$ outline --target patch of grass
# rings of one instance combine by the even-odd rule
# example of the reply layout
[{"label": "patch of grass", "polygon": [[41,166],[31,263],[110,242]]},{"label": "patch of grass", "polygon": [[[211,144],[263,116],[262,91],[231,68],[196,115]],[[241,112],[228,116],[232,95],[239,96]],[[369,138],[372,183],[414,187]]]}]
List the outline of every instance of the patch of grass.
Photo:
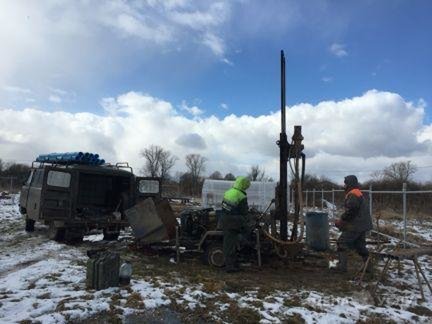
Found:
[{"label": "patch of grass", "polygon": [[364,320],[359,320],[355,323],[360,324],[391,324],[398,323],[393,320],[389,319],[379,315],[373,315]]},{"label": "patch of grass", "polygon": [[416,305],[416,306],[411,307],[407,309],[408,311],[420,316],[425,316],[432,317],[432,310],[426,307],[420,305]]},{"label": "patch of grass", "polygon": [[90,294],[86,294],[86,295],[80,297],[84,300],[90,300],[94,299],[94,295]]},{"label": "patch of grass", "polygon": [[127,299],[125,306],[131,308],[142,308],[143,306],[143,302],[140,294],[136,292],[133,292]]},{"label": "patch of grass", "polygon": [[262,286],[264,287],[260,287],[257,293],[256,298],[264,300],[262,299],[264,299],[272,293],[273,289],[269,288],[270,287],[266,287]]},{"label": "patch of grass", "polygon": [[36,296],[36,298],[41,299],[47,299],[51,298],[51,296],[50,292],[46,292],[46,293]]},{"label": "patch of grass", "polygon": [[252,308],[239,307],[237,303],[235,301],[234,303],[230,303],[230,305],[226,311],[224,313],[225,317],[230,321],[232,321],[232,323],[237,323],[241,324],[246,323],[259,323],[261,319],[261,317],[260,313],[256,310]]},{"label": "patch of grass", "polygon": [[111,297],[111,305],[120,305],[121,295],[119,294],[113,294]]},{"label": "patch of grass", "polygon": [[225,282],[225,290],[228,292],[233,293],[237,293],[242,292],[245,290],[244,285],[241,281],[237,280],[228,280],[226,281]]},{"label": "patch of grass", "polygon": [[284,299],[283,304],[284,306],[289,308],[296,307],[301,307],[302,305],[302,303],[300,297],[296,296],[291,297],[293,298],[288,299]]},{"label": "patch of grass", "polygon": [[306,323],[302,316],[298,313],[293,313],[293,314],[286,317],[284,319],[283,323],[292,324],[302,324]]},{"label": "patch of grass", "polygon": [[50,281],[57,281],[60,276],[61,278],[61,274],[59,273],[52,273],[48,275],[45,278]]},{"label": "patch of grass", "polygon": [[61,312],[67,310],[66,303],[74,299],[75,298],[70,297],[68,298],[66,298],[62,300],[57,304],[56,309],[55,311],[57,312]]},{"label": "patch of grass", "polygon": [[29,289],[34,289],[36,287],[36,283],[34,281],[30,283],[27,288],[27,289],[31,290]]}]

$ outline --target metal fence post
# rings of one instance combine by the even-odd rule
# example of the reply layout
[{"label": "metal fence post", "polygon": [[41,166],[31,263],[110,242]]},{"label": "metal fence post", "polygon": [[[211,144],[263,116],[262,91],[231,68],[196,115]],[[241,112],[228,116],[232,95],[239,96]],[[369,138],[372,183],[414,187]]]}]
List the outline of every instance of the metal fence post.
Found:
[{"label": "metal fence post", "polygon": [[306,189],[305,194],[306,194],[305,201],[305,206],[307,210],[308,207],[308,189]]},{"label": "metal fence post", "polygon": [[314,187],[313,192],[313,196],[312,199],[313,197],[312,201],[313,199],[312,203],[313,201],[313,206],[311,207],[315,208],[315,191],[316,191]]},{"label": "metal fence post", "polygon": [[372,192],[372,184],[370,184],[369,187],[369,210],[371,218],[373,217],[373,216],[372,207],[373,209],[372,200],[373,199]]},{"label": "metal fence post", "polygon": [[332,190],[332,205],[335,206],[335,192],[333,187]]},{"label": "metal fence post", "polygon": [[324,208],[324,190],[322,187],[321,192],[321,210],[325,209]]},{"label": "metal fence post", "polygon": [[407,238],[407,232],[406,234],[407,228],[407,203],[406,194],[407,184],[405,183],[403,183],[403,189],[402,187],[403,197],[403,215],[404,225],[404,229],[403,236],[405,242]]}]

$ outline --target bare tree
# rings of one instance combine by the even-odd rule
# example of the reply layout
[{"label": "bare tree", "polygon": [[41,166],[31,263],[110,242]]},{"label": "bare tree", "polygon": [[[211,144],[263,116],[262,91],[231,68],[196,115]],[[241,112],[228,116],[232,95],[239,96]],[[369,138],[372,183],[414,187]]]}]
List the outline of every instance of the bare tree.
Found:
[{"label": "bare tree", "polygon": [[258,165],[252,165],[249,173],[248,176],[251,181],[266,181],[267,179],[265,175],[265,170],[260,168],[260,166]]},{"label": "bare tree", "polygon": [[410,181],[412,177],[416,172],[417,170],[417,166],[413,163],[410,161],[401,161],[403,162],[398,162],[394,163],[387,167],[383,170],[383,175],[384,179],[391,180],[400,183],[402,183]]},{"label": "bare tree", "polygon": [[2,172],[4,167],[4,163],[2,159],[0,159],[0,174]]},{"label": "bare tree", "polygon": [[173,155],[168,151],[164,151],[164,149],[161,153],[160,166],[160,177],[163,181],[170,177],[169,176],[169,172],[175,164],[175,162],[179,159],[175,156]]},{"label": "bare tree", "polygon": [[375,170],[377,171],[374,171],[370,174],[371,180],[375,182],[379,182],[383,180],[384,178],[384,171],[380,170]]},{"label": "bare tree", "polygon": [[205,171],[205,163],[207,159],[199,154],[188,154],[185,158],[186,166],[191,177],[193,189],[193,193],[196,194],[198,184],[201,173]]},{"label": "bare tree", "polygon": [[145,149],[141,152],[141,156],[146,160],[144,168],[144,173],[149,176],[154,177],[160,177],[163,181],[168,178],[170,169],[173,167],[178,158],[170,153],[170,151],[165,150],[161,147],[156,145],[151,145],[150,147]]}]

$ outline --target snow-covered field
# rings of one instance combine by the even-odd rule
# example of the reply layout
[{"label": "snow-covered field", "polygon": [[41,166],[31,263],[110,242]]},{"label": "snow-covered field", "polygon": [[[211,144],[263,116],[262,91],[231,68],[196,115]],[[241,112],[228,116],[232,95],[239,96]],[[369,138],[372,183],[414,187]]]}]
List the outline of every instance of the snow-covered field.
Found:
[{"label": "snow-covered field", "polygon": [[[332,293],[319,289],[316,284],[312,290],[307,284],[294,286],[282,285],[266,289],[265,278],[256,277],[256,288],[238,288],[234,291],[228,288],[248,276],[261,275],[256,271],[246,271],[233,277],[216,270],[210,271],[204,267],[197,278],[182,274],[178,266],[169,262],[169,257],[158,262],[165,262],[167,271],[154,274],[155,266],[150,261],[134,265],[134,274],[130,287],[112,288],[100,291],[86,290],[85,286],[86,266],[86,250],[95,244],[113,244],[101,241],[102,235],[89,235],[81,245],[72,246],[49,241],[45,235],[45,227],[39,225],[31,235],[23,231],[24,223],[18,209],[17,196],[9,200],[0,200],[0,323],[55,323],[97,321],[105,321],[115,319],[128,323],[139,323],[156,319],[165,322],[196,322],[198,318],[203,322],[250,322],[279,323],[288,321],[314,323],[349,323],[363,321],[427,322],[432,322],[432,294],[424,287],[427,301],[421,302],[413,266],[408,262],[404,262],[404,274],[401,278],[392,270],[388,282],[380,287],[380,295],[385,298],[382,306],[376,306],[367,288],[375,282],[365,282],[360,286],[348,281],[349,292],[337,290]],[[427,276],[432,281],[430,257],[422,257],[420,261]],[[122,251],[131,259],[141,259],[140,255],[128,250],[124,243]],[[427,239],[427,229],[420,235]],[[287,281],[291,274],[287,269]]]}]

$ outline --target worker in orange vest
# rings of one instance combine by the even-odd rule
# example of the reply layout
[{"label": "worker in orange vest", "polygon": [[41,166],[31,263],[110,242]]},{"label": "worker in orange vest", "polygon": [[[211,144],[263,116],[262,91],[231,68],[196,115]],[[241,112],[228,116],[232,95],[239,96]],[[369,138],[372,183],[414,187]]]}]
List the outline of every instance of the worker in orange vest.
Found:
[{"label": "worker in orange vest", "polygon": [[[348,250],[355,250],[362,258],[364,262],[368,259],[369,253],[366,244],[366,233],[372,229],[372,221],[367,202],[359,187],[358,178],[354,175],[349,175],[344,178],[345,201],[344,202],[345,211],[335,223],[335,224],[342,232],[337,241],[337,247],[339,262],[335,270],[338,272],[347,272],[348,267],[348,258],[347,256]],[[367,272],[371,271],[371,266],[368,266]]]}]

